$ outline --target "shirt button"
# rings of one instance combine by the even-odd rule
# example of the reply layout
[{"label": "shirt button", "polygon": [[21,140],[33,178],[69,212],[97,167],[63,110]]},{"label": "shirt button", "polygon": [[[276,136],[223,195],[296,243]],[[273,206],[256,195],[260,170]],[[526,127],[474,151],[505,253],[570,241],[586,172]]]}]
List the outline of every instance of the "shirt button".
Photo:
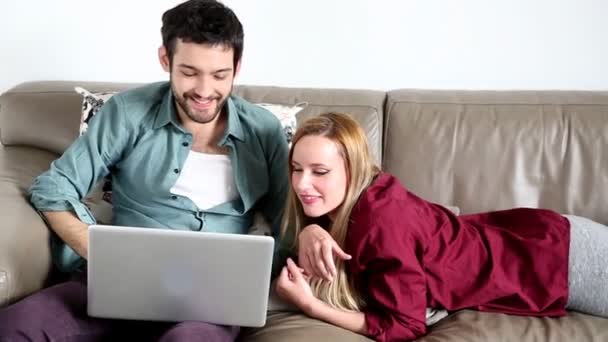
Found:
[{"label": "shirt button", "polygon": [[184,142],[183,141],[182,146],[186,147],[190,145],[189,144],[188,142]]},{"label": "shirt button", "polygon": [[177,169],[174,169],[174,173],[177,173],[175,174],[179,173],[179,169],[175,168]]},{"label": "shirt button", "polygon": [[170,197],[172,198],[170,199],[177,200],[177,196],[174,195]]},{"label": "shirt button", "polygon": [[202,217],[203,213],[200,211],[196,213],[196,215],[198,218]]}]

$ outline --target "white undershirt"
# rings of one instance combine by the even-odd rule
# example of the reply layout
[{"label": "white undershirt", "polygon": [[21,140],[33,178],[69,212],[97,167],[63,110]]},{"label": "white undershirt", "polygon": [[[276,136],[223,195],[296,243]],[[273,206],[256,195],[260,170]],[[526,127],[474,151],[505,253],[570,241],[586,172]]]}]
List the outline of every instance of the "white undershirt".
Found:
[{"label": "white undershirt", "polygon": [[170,190],[171,193],[184,196],[189,198],[195,203],[199,210],[205,210],[226,202],[236,199],[238,195],[234,179],[232,167],[229,157],[227,155],[215,154],[209,154],[192,151],[190,151],[187,157],[180,174],[176,182]]}]

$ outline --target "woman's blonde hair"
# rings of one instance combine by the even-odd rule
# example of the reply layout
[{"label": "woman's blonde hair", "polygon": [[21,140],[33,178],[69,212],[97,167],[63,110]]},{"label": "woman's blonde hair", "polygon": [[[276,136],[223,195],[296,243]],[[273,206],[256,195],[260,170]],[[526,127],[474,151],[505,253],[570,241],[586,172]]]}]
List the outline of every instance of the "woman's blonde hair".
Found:
[{"label": "woman's blonde hair", "polygon": [[[291,240],[293,249],[297,250],[297,237],[303,228],[312,223],[316,223],[315,219],[306,216],[291,183],[292,165],[293,152],[300,139],[306,136],[321,136],[331,140],[336,144],[343,159],[347,175],[347,187],[344,201],[336,210],[335,220],[326,229],[339,246],[344,249],[351,211],[362,193],[372,182],[380,170],[375,164],[370,153],[366,136],[363,130],[357,122],[346,114],[332,112],[310,118],[298,126],[289,155],[289,163],[290,185],[287,205],[283,219],[282,232],[282,238],[287,241]],[[331,283],[317,278],[311,281],[311,287],[316,297],[336,308],[351,311],[360,311],[364,303],[353,284],[347,277],[344,264],[341,260],[336,260],[337,275]]]}]

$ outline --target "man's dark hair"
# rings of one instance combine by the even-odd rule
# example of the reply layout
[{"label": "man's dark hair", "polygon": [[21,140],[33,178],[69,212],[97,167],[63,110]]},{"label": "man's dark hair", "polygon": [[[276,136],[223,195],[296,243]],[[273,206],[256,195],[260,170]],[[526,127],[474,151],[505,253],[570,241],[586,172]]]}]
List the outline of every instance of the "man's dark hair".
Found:
[{"label": "man's dark hair", "polygon": [[243,41],[244,35],[242,25],[233,11],[221,3],[215,0],[190,0],[164,12],[162,19],[163,24],[161,30],[163,44],[167,51],[171,65],[174,57],[177,40],[180,39],[185,42],[201,44],[208,44],[214,46],[223,46],[227,48],[232,48],[234,52],[234,67],[236,73],[236,66],[241,58],[243,50]]}]

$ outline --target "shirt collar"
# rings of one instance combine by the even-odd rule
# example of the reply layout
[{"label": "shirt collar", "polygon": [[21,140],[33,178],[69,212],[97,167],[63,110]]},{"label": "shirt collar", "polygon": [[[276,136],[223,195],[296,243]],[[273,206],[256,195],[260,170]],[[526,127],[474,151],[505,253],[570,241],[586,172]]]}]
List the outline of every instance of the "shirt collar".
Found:
[{"label": "shirt collar", "polygon": [[161,104],[154,123],[154,129],[157,129],[171,123],[178,128],[182,129],[178,119],[174,103],[174,99],[171,87],[167,87],[169,88],[162,100]]},{"label": "shirt collar", "polygon": [[240,116],[237,107],[234,102],[233,96],[229,96],[226,102],[228,119],[226,132],[220,141],[220,145],[224,145],[226,142],[229,135],[239,140],[244,141],[244,132],[242,126]]}]

